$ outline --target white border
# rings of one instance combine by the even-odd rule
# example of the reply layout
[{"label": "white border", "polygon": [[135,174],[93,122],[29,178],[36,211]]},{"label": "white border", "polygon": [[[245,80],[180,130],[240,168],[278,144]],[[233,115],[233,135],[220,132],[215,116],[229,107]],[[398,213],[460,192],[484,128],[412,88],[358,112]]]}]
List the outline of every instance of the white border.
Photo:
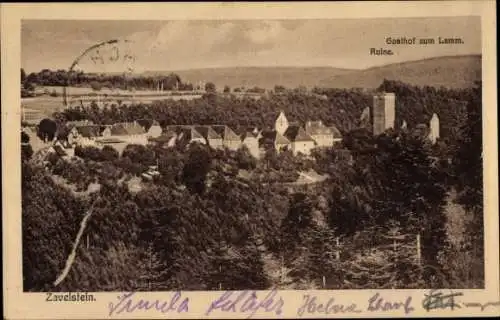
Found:
[{"label": "white border", "polygon": [[[420,17],[477,15],[482,17],[483,122],[485,235],[486,290],[465,290],[463,300],[482,302],[500,300],[499,284],[498,219],[497,151],[496,78],[496,28],[495,1],[469,1],[411,2],[267,3],[192,3],[150,4],[144,3],[114,4],[1,4],[2,86],[2,137],[3,229],[4,297],[5,315],[6,319],[108,318],[108,302],[115,300],[118,293],[95,293],[98,301],[93,303],[46,303],[44,293],[22,293],[21,229],[20,150],[19,132],[20,120],[20,100],[18,87],[12,83],[19,83],[20,55],[20,19],[84,19],[103,20],[118,19],[141,20],[201,19],[269,19],[324,18]],[[426,290],[338,290],[334,291],[306,291],[319,297],[323,300],[333,297],[339,302],[348,304],[353,301],[364,306],[368,298],[376,292],[381,292],[385,298],[397,300],[405,296],[413,296],[415,311],[406,316],[402,311],[370,313],[326,315],[317,314],[310,317],[374,317],[407,316],[411,317],[448,316],[499,315],[500,307],[490,307],[482,312],[474,308],[426,312],[420,304]],[[137,312],[133,314],[112,316],[118,318],[202,318],[211,301],[221,292],[182,292],[183,297],[190,297],[190,312],[181,314],[162,314],[151,312]],[[286,302],[283,317],[297,318],[296,310],[300,305],[304,291],[279,291]],[[249,314],[229,313],[212,313],[211,318],[246,318]],[[148,299],[164,299],[169,293],[144,293]],[[259,313],[253,317],[272,317],[272,314]]]}]

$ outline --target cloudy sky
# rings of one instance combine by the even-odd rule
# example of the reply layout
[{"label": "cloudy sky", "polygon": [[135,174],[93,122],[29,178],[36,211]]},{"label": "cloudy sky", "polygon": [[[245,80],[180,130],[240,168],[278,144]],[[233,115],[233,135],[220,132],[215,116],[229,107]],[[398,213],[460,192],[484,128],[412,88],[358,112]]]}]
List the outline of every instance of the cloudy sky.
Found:
[{"label": "cloudy sky", "polygon": [[[442,18],[405,18],[330,20],[265,20],[145,21],[97,21],[23,20],[21,34],[22,66],[28,73],[46,68],[53,69],[68,69],[77,56],[94,44],[111,39],[126,39],[115,48],[103,46],[98,54],[105,62],[94,62],[91,58],[97,56],[94,50],[79,62],[79,68],[89,72],[102,71],[121,71],[129,67],[138,72],[149,70],[178,70],[200,68],[244,66],[328,66],[357,69],[392,63],[446,55],[481,54],[480,18],[476,17],[446,17]],[[461,37],[465,43],[461,45],[395,46],[385,44],[386,37]],[[369,56],[371,47],[393,49],[394,56]],[[135,59],[110,59],[115,56],[122,58],[128,54]]]}]

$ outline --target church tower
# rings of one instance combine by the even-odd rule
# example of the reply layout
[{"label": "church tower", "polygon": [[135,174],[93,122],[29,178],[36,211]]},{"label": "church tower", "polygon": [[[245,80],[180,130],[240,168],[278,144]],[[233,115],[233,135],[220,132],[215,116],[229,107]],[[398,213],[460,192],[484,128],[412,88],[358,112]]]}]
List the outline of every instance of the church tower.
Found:
[{"label": "church tower", "polygon": [[275,129],[279,134],[283,135],[284,133],[287,129],[289,125],[289,123],[283,111],[280,111],[280,113],[275,122]]},{"label": "church tower", "polygon": [[437,142],[436,141],[440,136],[440,125],[439,118],[436,113],[434,113],[430,121],[430,126],[429,124],[430,129],[429,138],[430,140],[433,144]]},{"label": "church tower", "polygon": [[395,93],[382,93],[374,96],[372,109],[370,113],[372,125],[373,134],[378,135],[390,128],[394,128],[395,122]]}]

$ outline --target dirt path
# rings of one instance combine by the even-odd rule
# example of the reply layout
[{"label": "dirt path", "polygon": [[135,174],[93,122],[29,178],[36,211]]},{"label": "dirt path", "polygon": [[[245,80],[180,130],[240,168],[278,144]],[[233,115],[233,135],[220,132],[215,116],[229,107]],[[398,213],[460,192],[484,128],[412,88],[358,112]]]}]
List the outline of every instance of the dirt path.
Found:
[{"label": "dirt path", "polygon": [[82,236],[86,226],[89,219],[92,214],[92,208],[90,208],[85,215],[81,222],[79,231],[78,232],[75,240],[73,246],[72,250],[66,261],[65,266],[63,270],[54,283],[54,286],[58,286],[65,278],[67,276],[76,257],[76,252]]}]

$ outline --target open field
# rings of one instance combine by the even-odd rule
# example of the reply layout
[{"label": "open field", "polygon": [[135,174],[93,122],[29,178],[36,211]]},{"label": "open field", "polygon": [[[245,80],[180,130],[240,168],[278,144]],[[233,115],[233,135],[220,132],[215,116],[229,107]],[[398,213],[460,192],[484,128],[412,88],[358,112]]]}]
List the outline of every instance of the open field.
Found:
[{"label": "open field", "polygon": [[[54,97],[44,95],[32,98],[21,98],[21,106],[24,121],[31,123],[37,123],[43,118],[51,116],[53,112],[64,108],[62,93],[62,87],[44,87],[50,90],[51,93],[53,88],[60,96]],[[201,94],[177,95],[159,94],[156,92],[140,91],[137,95],[131,96],[130,93],[126,96],[122,96],[117,94],[109,95],[105,97],[99,97],[99,102],[103,103],[116,104],[120,101],[120,103],[128,105],[134,103],[150,104],[155,101],[159,101],[167,99],[175,100],[179,100],[183,99],[188,100],[200,98]],[[89,104],[93,101],[97,101],[97,97],[93,97],[92,94],[80,97],[75,97],[69,96],[68,103],[70,105],[80,104],[81,102],[85,105]],[[82,95],[86,92],[91,92],[90,88],[76,88],[70,88],[71,91],[75,89]]]},{"label": "open field", "polygon": [[43,97],[29,98],[21,98],[21,106],[22,110],[28,113],[39,112],[45,113],[46,112],[49,114],[56,110],[59,107],[63,108],[63,101],[62,97],[57,97],[41,96]]},{"label": "open field", "polygon": [[42,119],[46,117],[50,117],[52,113],[63,107],[63,102],[61,97],[54,97],[42,96],[44,97],[28,98],[21,98],[21,104],[22,120],[28,123],[34,124],[38,124]]}]

